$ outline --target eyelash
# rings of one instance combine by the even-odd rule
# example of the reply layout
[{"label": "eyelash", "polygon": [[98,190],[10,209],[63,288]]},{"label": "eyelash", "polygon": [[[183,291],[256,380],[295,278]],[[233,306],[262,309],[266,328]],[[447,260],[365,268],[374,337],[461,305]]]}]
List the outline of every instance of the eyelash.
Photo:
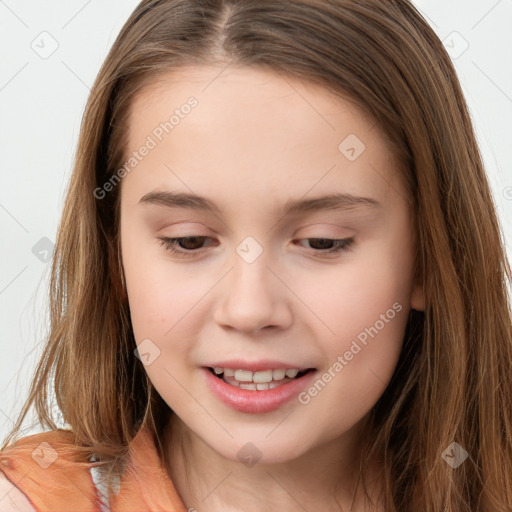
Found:
[{"label": "eyelash", "polygon": [[[177,244],[182,240],[191,239],[208,239],[211,237],[203,236],[190,236],[186,237],[171,238],[167,237],[157,237],[163,247],[170,253],[179,255],[181,257],[193,257],[197,255],[198,250],[190,250],[188,251],[176,249]],[[354,242],[354,238],[340,239],[316,238],[307,238],[303,240],[323,240],[335,243],[335,247],[327,250],[313,249],[320,256],[333,254],[350,250]]]}]

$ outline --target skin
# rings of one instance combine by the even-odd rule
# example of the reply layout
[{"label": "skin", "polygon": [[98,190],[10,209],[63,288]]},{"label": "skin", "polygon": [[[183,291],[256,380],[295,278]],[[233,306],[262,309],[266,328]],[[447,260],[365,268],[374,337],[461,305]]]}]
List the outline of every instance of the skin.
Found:
[{"label": "skin", "polygon": [[[121,238],[122,260],[136,344],[149,338],[161,353],[145,369],[155,388],[174,412],[166,429],[167,471],[186,506],[208,512],[240,510],[255,512],[273,510],[349,510],[354,489],[362,422],[385,389],[397,364],[409,310],[424,308],[422,287],[413,280],[414,246],[411,205],[392,152],[378,129],[352,102],[333,95],[320,86],[257,69],[204,66],[174,70],[138,93],[131,106],[126,155],[138,149],[161,122],[193,95],[199,103],[121,182]],[[248,414],[224,406],[207,388],[201,367],[217,360],[241,357],[250,360],[270,358],[291,362],[290,367],[316,367],[319,378],[349,349],[354,339],[397,303],[402,307],[308,404],[293,399],[273,412]],[[279,210],[287,200],[322,196],[338,191],[379,200],[380,208],[363,206],[283,217]],[[142,196],[158,189],[192,193],[214,200],[223,210],[222,215],[140,202]],[[205,236],[209,238],[176,247],[196,254],[188,258],[169,253],[157,237]],[[252,264],[245,261],[235,250],[246,237],[251,235],[264,250]],[[365,143],[365,150],[352,162],[337,147],[351,133]],[[315,245],[312,238],[342,239],[354,237],[351,249],[321,256],[333,245]],[[237,452],[249,441],[261,451],[261,459],[250,468],[238,459]],[[376,460],[368,477],[375,485],[369,487],[375,498],[379,481],[372,480],[379,468]],[[358,490],[354,510],[366,510]]]}]

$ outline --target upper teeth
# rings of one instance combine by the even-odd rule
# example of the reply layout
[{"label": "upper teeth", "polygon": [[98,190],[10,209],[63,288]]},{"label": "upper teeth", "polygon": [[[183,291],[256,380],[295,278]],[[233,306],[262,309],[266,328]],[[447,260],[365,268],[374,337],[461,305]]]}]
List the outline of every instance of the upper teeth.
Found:
[{"label": "upper teeth", "polygon": [[281,369],[269,370],[253,372],[240,369],[236,369],[236,370],[228,368],[215,367],[214,370],[217,375],[223,373],[227,377],[234,377],[237,381],[242,382],[269,383],[273,380],[283,380],[285,377],[292,378],[296,377],[300,370],[296,369],[287,369],[289,370]]}]

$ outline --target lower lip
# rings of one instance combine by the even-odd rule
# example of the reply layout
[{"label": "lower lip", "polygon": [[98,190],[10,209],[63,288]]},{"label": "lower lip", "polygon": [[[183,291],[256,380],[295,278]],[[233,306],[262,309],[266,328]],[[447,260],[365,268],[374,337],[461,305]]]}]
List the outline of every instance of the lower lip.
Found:
[{"label": "lower lip", "polygon": [[276,410],[301,392],[305,387],[309,385],[317,371],[311,371],[299,378],[288,382],[272,389],[256,391],[241,389],[228,384],[221,379],[213,375],[209,369],[205,367],[201,368],[204,373],[210,390],[225,404],[238,411],[246,413],[262,413]]}]

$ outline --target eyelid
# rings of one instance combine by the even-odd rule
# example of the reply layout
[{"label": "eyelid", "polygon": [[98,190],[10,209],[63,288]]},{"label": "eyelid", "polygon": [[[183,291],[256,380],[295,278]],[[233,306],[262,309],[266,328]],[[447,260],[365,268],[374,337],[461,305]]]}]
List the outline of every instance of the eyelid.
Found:
[{"label": "eyelid", "polygon": [[325,238],[329,237],[334,238],[338,237],[339,238],[353,236],[356,234],[356,229],[336,223],[330,222],[316,222],[309,224],[305,225],[301,225],[297,232],[302,232],[302,230],[308,230],[313,229],[315,230],[315,234],[314,238],[319,238],[316,234],[320,233],[323,238],[322,234],[326,229],[329,234]]},{"label": "eyelid", "polygon": [[[314,236],[309,236],[306,238],[326,238],[335,239],[346,238],[356,235],[356,230],[336,223],[328,222],[314,222],[314,223],[303,225],[293,232],[293,237],[296,237],[298,232],[302,232],[302,230],[311,229],[317,226],[320,232],[315,232]],[[188,221],[179,221],[168,224],[157,230],[160,232],[172,227],[176,227],[182,234],[162,235],[171,238],[198,236],[210,236],[208,233],[195,233],[195,227],[190,229],[194,230],[192,233],[188,231],[188,224],[198,224],[209,232],[214,234],[212,236],[220,236],[216,230],[211,228],[205,228],[204,224],[200,222]],[[322,228],[330,230],[335,229],[337,232],[322,233]],[[185,227],[181,225],[185,223]]]},{"label": "eyelid", "polygon": [[[188,234],[188,230],[204,229],[208,229],[210,231],[215,233],[215,230],[208,228],[201,222],[197,222],[189,220],[181,220],[179,221],[174,221],[163,225],[156,231],[161,232],[171,228],[174,229],[178,229],[186,232],[189,237],[193,235]],[[194,236],[200,236],[195,234],[194,234]]]}]

